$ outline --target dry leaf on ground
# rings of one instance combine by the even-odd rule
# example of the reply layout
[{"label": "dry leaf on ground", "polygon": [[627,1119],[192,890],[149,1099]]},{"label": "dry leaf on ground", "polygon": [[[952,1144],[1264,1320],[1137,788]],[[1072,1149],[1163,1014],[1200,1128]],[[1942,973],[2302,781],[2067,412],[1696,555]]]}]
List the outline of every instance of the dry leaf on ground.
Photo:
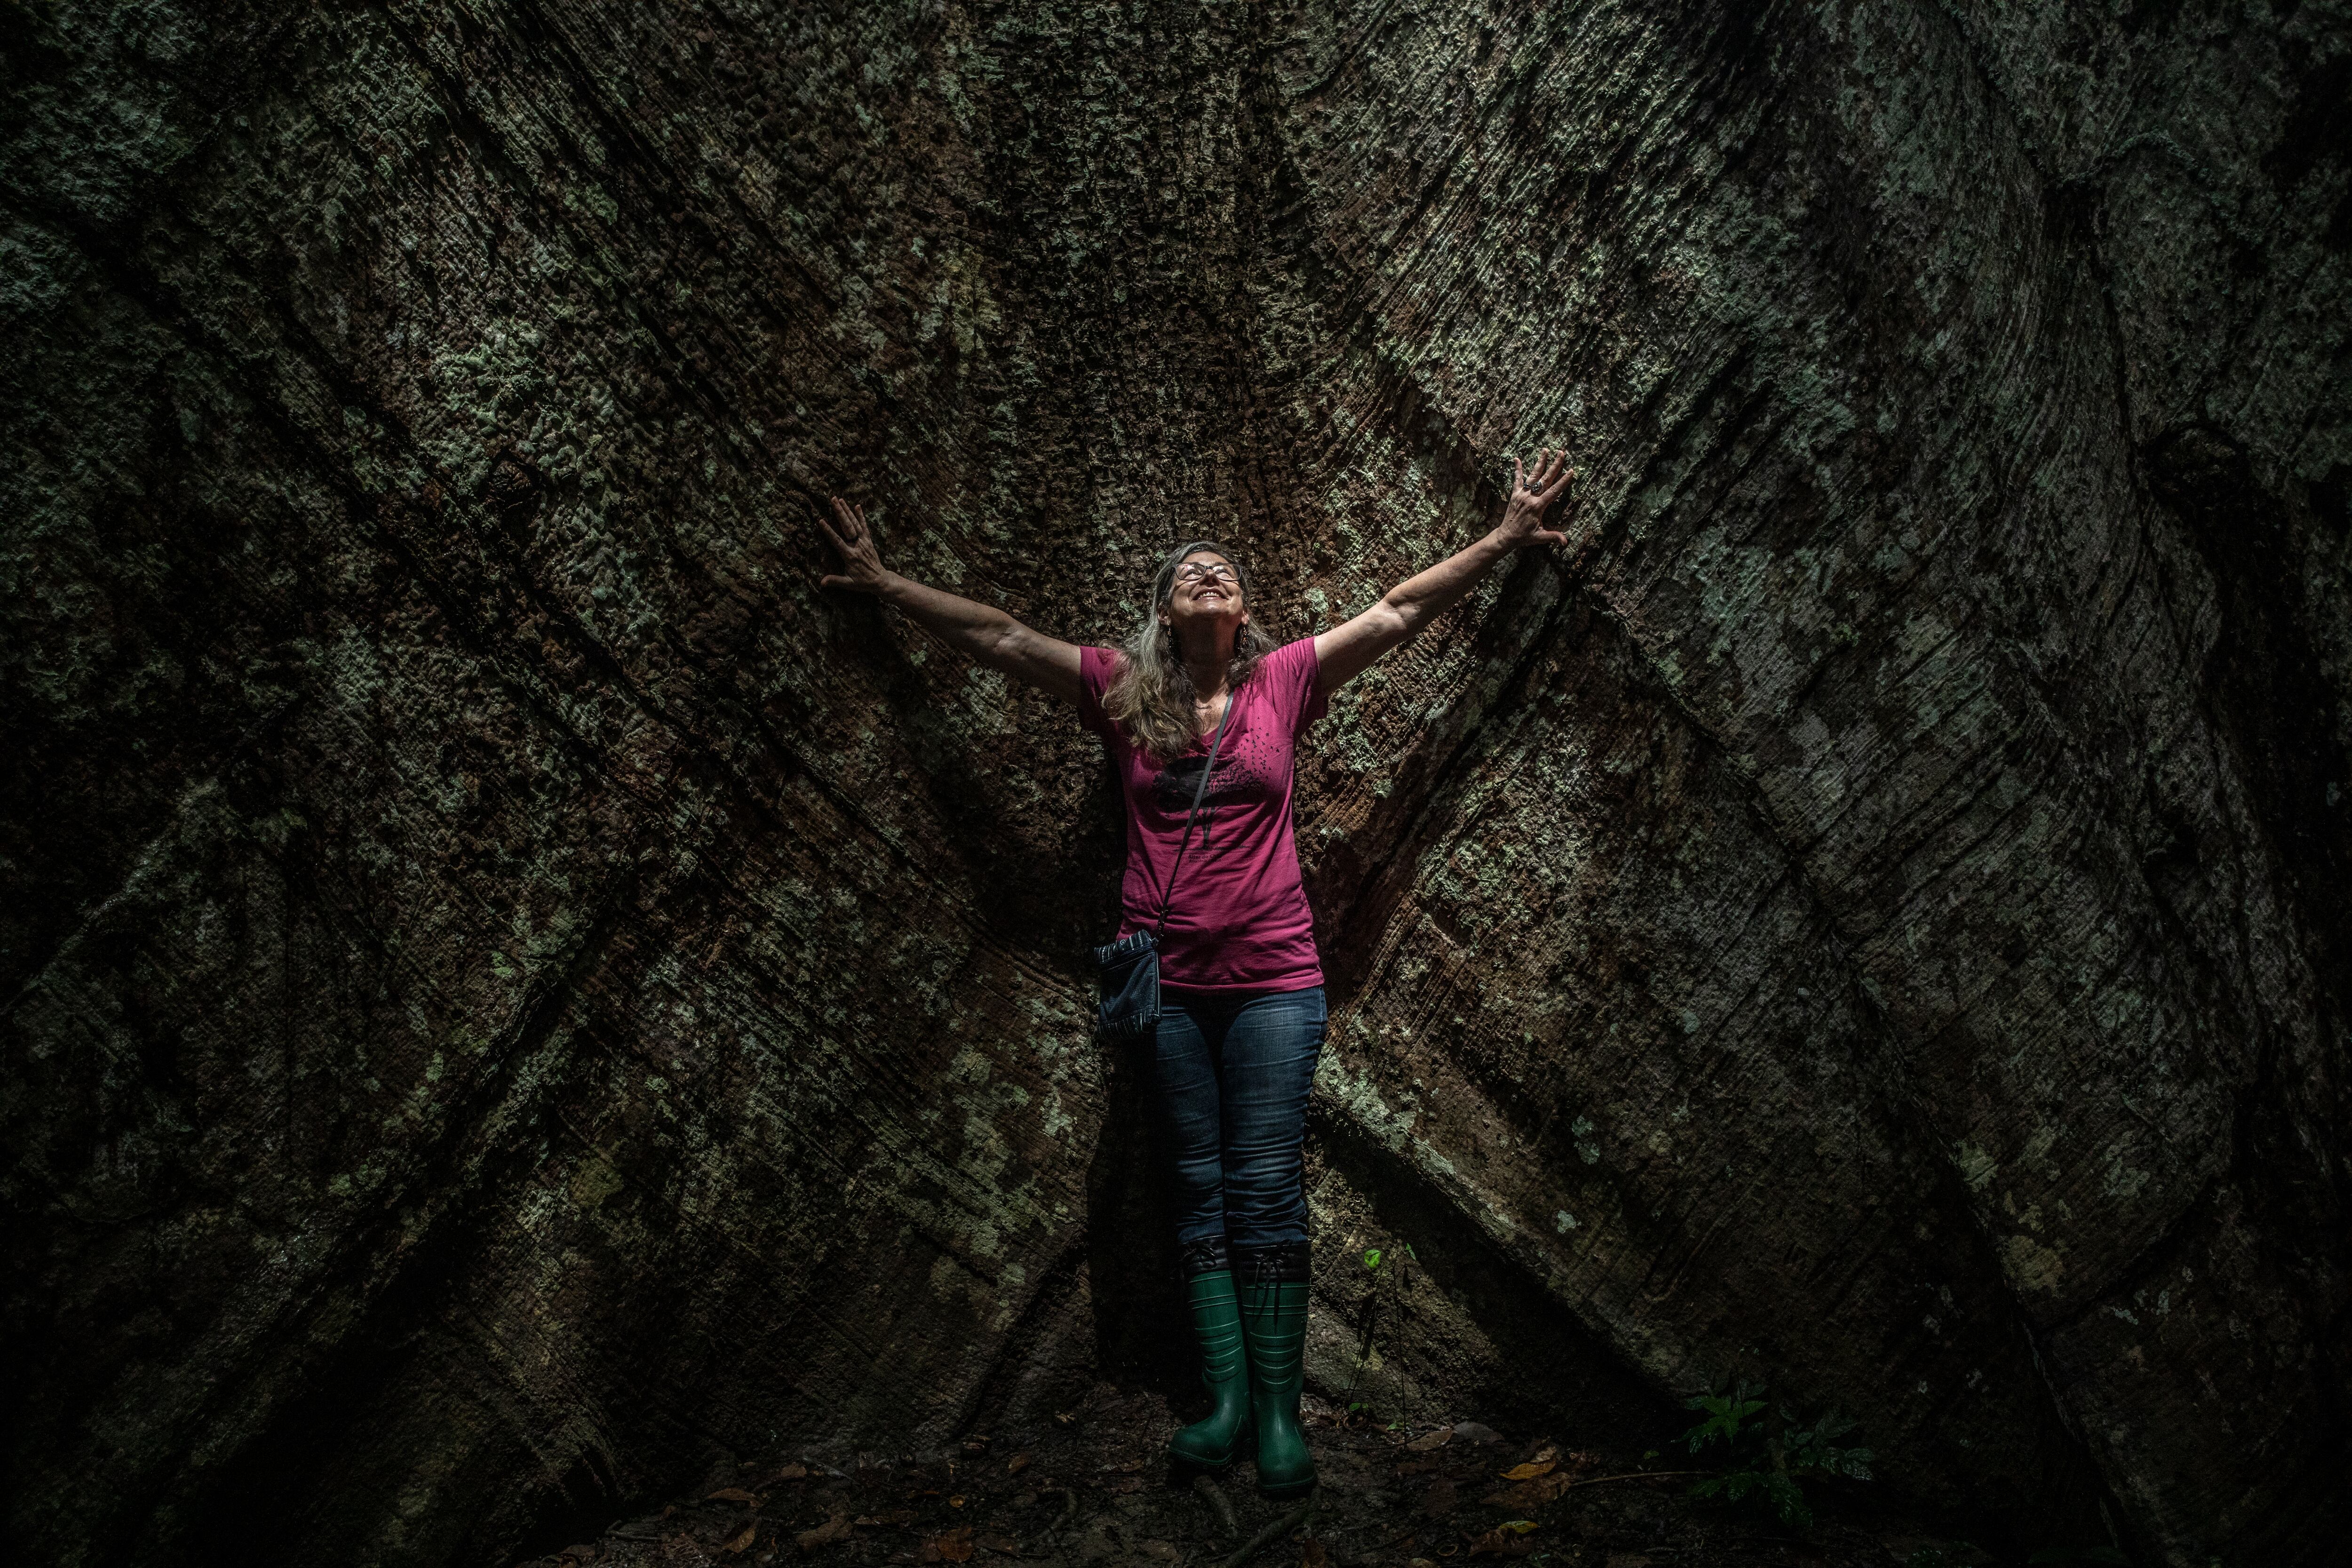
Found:
[{"label": "dry leaf on ground", "polygon": [[975,1545],[1009,1556],[1018,1556],[1021,1552],[1020,1542],[999,1533],[975,1536]]},{"label": "dry leaf on ground", "polygon": [[848,1537],[853,1531],[849,1515],[845,1512],[836,1512],[824,1524],[798,1533],[794,1542],[801,1552],[809,1552]]},{"label": "dry leaf on ground", "polygon": [[756,1506],[760,1500],[756,1495],[743,1489],[730,1487],[708,1494],[704,1500],[732,1502]]},{"label": "dry leaf on ground", "polygon": [[971,1557],[973,1551],[973,1531],[968,1527],[962,1527],[926,1538],[918,1551],[918,1561],[924,1563],[966,1562]]},{"label": "dry leaf on ground", "polygon": [[801,1463],[795,1462],[785,1465],[772,1477],[769,1484],[795,1479],[804,1479],[808,1473],[806,1467]]},{"label": "dry leaf on ground", "polygon": [[1445,1445],[1453,1436],[1453,1427],[1446,1426],[1438,1428],[1409,1442],[1405,1446],[1408,1451],[1418,1452],[1427,1452]]},{"label": "dry leaf on ground", "polygon": [[1322,1542],[1310,1536],[1304,1542],[1302,1548],[1302,1568],[1328,1568],[1329,1555]]},{"label": "dry leaf on ground", "polygon": [[1489,1554],[1512,1557],[1524,1556],[1532,1552],[1534,1544],[1528,1537],[1537,1528],[1533,1521],[1515,1520],[1502,1524],[1480,1536],[1471,1544],[1469,1555]]},{"label": "dry leaf on ground", "polygon": [[757,1522],[747,1523],[739,1533],[721,1546],[720,1551],[727,1553],[738,1553],[747,1551],[753,1543],[757,1534]]},{"label": "dry leaf on ground", "polygon": [[1612,1553],[1607,1558],[1606,1568],[1650,1568],[1650,1559],[1644,1555],[1626,1553]]},{"label": "dry leaf on ground", "polygon": [[1531,1510],[1558,1498],[1574,1483],[1575,1472],[1569,1470],[1554,1470],[1547,1465],[1548,1473],[1492,1492],[1479,1500],[1484,1504],[1524,1511]]},{"label": "dry leaf on ground", "polygon": [[1008,1474],[1017,1474],[1030,1464],[1030,1456],[1025,1453],[1014,1455],[1008,1462],[1006,1468]]}]

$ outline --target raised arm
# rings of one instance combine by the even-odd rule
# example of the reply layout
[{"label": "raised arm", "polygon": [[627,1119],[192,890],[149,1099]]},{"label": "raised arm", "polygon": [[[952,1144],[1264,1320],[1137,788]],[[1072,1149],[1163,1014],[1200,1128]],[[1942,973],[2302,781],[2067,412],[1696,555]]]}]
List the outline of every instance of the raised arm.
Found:
[{"label": "raised arm", "polygon": [[822,585],[867,594],[890,604],[975,660],[1075,704],[1081,695],[1080,648],[1039,633],[998,609],[921,584],[883,567],[861,508],[834,497],[832,521],[820,514],[817,521],[842,558],[843,571],[822,577]]},{"label": "raised arm", "polygon": [[1484,537],[1452,556],[1391,589],[1376,605],[1315,638],[1320,689],[1333,691],[1467,595],[1497,559],[1530,545],[1565,542],[1565,534],[1542,527],[1546,511],[1560,497],[1572,473],[1564,452],[1545,450],[1532,476],[1515,458],[1515,486],[1502,522]]}]

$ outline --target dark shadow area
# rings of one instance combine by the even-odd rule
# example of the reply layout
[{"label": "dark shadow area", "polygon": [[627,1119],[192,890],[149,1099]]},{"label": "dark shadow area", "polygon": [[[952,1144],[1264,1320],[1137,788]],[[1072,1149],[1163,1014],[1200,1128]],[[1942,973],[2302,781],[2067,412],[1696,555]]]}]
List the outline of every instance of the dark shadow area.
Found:
[{"label": "dark shadow area", "polygon": [[[1425,1385],[1458,1389],[1462,1414],[1511,1434],[1545,1433],[1570,1446],[1663,1446],[1689,1426],[1669,1402],[1471,1228],[1455,1209],[1402,1163],[1367,1142],[1347,1123],[1314,1107],[1309,1113],[1310,1147],[1320,1162],[1367,1199],[1373,1220],[1391,1236],[1412,1238],[1412,1258],[1399,1260],[1402,1288],[1384,1296],[1361,1289],[1361,1258],[1318,1236],[1316,1264],[1318,1298],[1336,1305],[1360,1333],[1386,1338],[1382,1354]],[[1439,1294],[1471,1319],[1494,1349],[1493,1360],[1469,1354],[1437,1322],[1412,1322],[1411,1270],[1418,1268]]]}]

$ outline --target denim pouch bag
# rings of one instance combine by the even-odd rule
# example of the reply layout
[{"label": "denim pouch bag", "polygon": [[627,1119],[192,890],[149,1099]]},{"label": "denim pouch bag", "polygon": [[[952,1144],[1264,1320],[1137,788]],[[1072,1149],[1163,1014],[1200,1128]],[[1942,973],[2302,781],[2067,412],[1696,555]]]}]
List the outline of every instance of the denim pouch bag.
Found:
[{"label": "denim pouch bag", "polygon": [[1204,764],[1171,869],[1154,931],[1135,931],[1108,943],[1091,948],[1090,955],[1098,971],[1100,994],[1097,1028],[1104,1037],[1116,1039],[1136,1038],[1155,1028],[1160,1015],[1159,943],[1172,900],[1174,882],[1203,800],[1211,773],[1237,697],[1231,692]]}]

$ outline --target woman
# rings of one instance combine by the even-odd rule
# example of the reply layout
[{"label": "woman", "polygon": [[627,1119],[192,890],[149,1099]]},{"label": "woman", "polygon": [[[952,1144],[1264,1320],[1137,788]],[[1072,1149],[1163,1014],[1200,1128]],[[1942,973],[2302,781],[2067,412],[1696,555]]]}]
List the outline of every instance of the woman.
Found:
[{"label": "woman", "polygon": [[[834,497],[835,520],[818,519],[845,564],[822,584],[881,597],[972,658],[1069,701],[1111,748],[1129,805],[1121,935],[1154,926],[1167,900],[1160,945],[1162,1009],[1154,1039],[1156,1087],[1175,1152],[1179,1243],[1213,1410],[1171,1441],[1179,1461],[1221,1468],[1254,1441],[1261,1489],[1278,1498],[1310,1489],[1316,1473],[1297,1418],[1309,1274],[1302,1178],[1303,1117],[1326,1022],[1321,973],[1296,855],[1292,820],[1293,744],[1336,689],[1465,595],[1496,561],[1517,549],[1565,540],[1542,521],[1571,475],[1563,453],[1545,451],[1531,477],[1519,464],[1504,521],[1483,539],[1393,588],[1376,605],[1334,629],[1276,647],[1253,619],[1247,574],[1231,552],[1206,541],[1181,544],[1160,565],[1143,622],[1122,651],[1072,645],[1040,634],[999,610],[922,585],[884,569],[861,510]],[[1178,850],[1195,798],[1201,806],[1181,868]]]}]

